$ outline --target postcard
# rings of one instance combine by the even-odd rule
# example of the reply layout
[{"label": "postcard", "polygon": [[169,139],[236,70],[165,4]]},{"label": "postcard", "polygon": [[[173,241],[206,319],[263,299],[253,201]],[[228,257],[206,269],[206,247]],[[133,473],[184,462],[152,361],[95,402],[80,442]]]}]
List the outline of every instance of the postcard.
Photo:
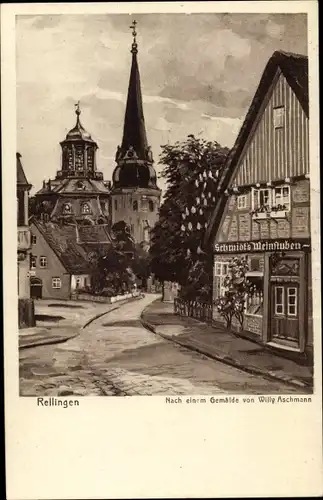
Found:
[{"label": "postcard", "polygon": [[2,6],[2,111],[4,247],[4,317],[7,500],[115,498],[297,497],[322,495],[321,312],[318,14],[317,2],[223,2],[8,4]]}]

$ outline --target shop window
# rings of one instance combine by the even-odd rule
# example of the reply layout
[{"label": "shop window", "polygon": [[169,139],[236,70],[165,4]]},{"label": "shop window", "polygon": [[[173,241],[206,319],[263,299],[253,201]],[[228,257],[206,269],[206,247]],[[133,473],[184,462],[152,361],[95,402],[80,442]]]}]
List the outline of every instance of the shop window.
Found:
[{"label": "shop window", "polygon": [[60,289],[61,287],[61,279],[59,277],[56,277],[52,278],[52,288],[55,289]]},{"label": "shop window", "polygon": [[40,259],[40,267],[42,268],[46,268],[47,266],[47,257],[43,256],[41,256]]},{"label": "shop window", "polygon": [[225,296],[226,288],[224,285],[225,278],[226,278],[228,274],[229,264],[228,262],[216,262],[215,265],[216,288],[216,298]]},{"label": "shop window", "polygon": [[247,203],[247,196],[245,195],[239,195],[237,198],[237,206],[239,210],[242,209],[246,209]]},{"label": "shop window", "polygon": [[274,128],[277,129],[282,128],[284,127],[284,123],[285,109],[283,106],[280,106],[273,109],[273,116]]},{"label": "shop window", "polygon": [[133,211],[138,211],[138,202],[136,199],[133,203]]},{"label": "shop window", "polygon": [[274,189],[273,198],[273,203],[276,208],[282,207],[281,208],[281,210],[285,210],[289,211],[290,209],[290,186],[279,186]]},{"label": "shop window", "polygon": [[263,275],[260,271],[256,276],[256,271],[246,272],[246,277],[249,283],[251,284],[250,293],[246,295],[245,302],[245,313],[249,315],[258,315],[262,316],[263,312],[263,300],[264,292],[263,294],[264,286]]}]

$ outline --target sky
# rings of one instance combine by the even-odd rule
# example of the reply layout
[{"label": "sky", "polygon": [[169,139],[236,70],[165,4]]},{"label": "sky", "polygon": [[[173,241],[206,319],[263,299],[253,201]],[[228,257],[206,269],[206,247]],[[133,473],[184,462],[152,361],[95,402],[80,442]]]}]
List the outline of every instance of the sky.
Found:
[{"label": "sky", "polygon": [[[152,146],[157,173],[163,168],[158,163],[161,145],[183,140],[190,134],[209,140],[215,140],[224,146],[232,148],[267,62],[276,49],[307,54],[307,35],[306,14],[209,14],[136,14],[138,53],[148,143]],[[21,153],[25,172],[34,192],[40,189],[44,179],[53,178],[61,166],[61,149],[59,144],[75,123],[74,104],[80,100],[82,124],[98,144],[97,163],[106,180],[110,180],[115,166],[115,152],[122,139],[123,123],[131,60],[130,50],[132,41],[130,26],[133,18],[125,14],[88,15],[53,15],[17,16],[16,25],[17,140],[17,150]],[[159,180],[160,187],[164,189],[165,185]]]}]

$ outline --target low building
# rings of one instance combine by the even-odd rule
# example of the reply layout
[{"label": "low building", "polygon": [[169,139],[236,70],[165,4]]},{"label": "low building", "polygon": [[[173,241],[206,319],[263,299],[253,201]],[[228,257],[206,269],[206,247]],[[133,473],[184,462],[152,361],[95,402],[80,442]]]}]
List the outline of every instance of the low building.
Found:
[{"label": "low building", "polygon": [[[278,51],[273,54],[266,67],[233,149],[229,156],[224,176],[219,186],[219,198],[207,232],[207,241],[211,244],[214,257],[214,277],[213,300],[226,295],[225,281],[233,258],[246,258],[248,267],[244,277],[253,285],[253,292],[247,294],[243,315],[243,329],[260,342],[276,348],[302,353],[311,352],[313,344],[312,320],[311,253],[310,215],[308,67],[308,57]],[[216,321],[225,321],[214,304],[213,316]],[[238,321],[233,321],[232,327],[238,329]]]},{"label": "low building", "polygon": [[102,250],[107,250],[111,244],[111,238],[108,225],[103,224],[92,226],[69,224],[58,224],[51,222],[44,222],[31,218],[31,243],[32,247],[30,259],[31,289],[31,295],[35,298],[45,298],[70,299],[72,294],[76,290],[90,286],[90,280],[92,264]]},{"label": "low building", "polygon": [[18,306],[19,328],[35,326],[34,305],[33,301],[30,297],[29,274],[29,264],[31,244],[31,237],[28,219],[28,206],[29,192],[32,186],[28,182],[23,169],[21,161],[21,155],[17,152],[16,157],[17,179],[16,184],[17,206],[17,264],[18,286]]}]

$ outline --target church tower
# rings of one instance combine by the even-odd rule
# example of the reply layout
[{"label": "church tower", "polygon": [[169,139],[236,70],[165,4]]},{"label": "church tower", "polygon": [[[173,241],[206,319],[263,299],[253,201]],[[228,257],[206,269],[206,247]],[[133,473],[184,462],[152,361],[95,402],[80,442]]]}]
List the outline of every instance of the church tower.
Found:
[{"label": "church tower", "polygon": [[109,222],[110,212],[110,183],[104,182],[103,173],[97,170],[96,160],[97,144],[83,127],[80,120],[81,111],[78,103],[75,110],[76,116],[76,124],[67,134],[65,139],[60,144],[62,151],[61,169],[57,171],[55,179],[51,179],[43,182],[43,187],[36,193],[35,214],[46,220],[83,224],[105,224]]},{"label": "church tower", "polygon": [[137,60],[138,48],[136,37],[136,21],[131,25],[133,40],[131,49],[132,59],[126,107],[122,143],[118,146],[115,160],[117,164],[112,179],[113,183],[111,193],[111,212],[112,224],[123,220],[129,225],[132,235],[136,243],[142,243],[149,247],[150,232],[157,220],[160,201],[161,191],[158,187],[156,174],[153,164],[153,159],[151,149],[147,141],[143,108],[139,69]]}]

